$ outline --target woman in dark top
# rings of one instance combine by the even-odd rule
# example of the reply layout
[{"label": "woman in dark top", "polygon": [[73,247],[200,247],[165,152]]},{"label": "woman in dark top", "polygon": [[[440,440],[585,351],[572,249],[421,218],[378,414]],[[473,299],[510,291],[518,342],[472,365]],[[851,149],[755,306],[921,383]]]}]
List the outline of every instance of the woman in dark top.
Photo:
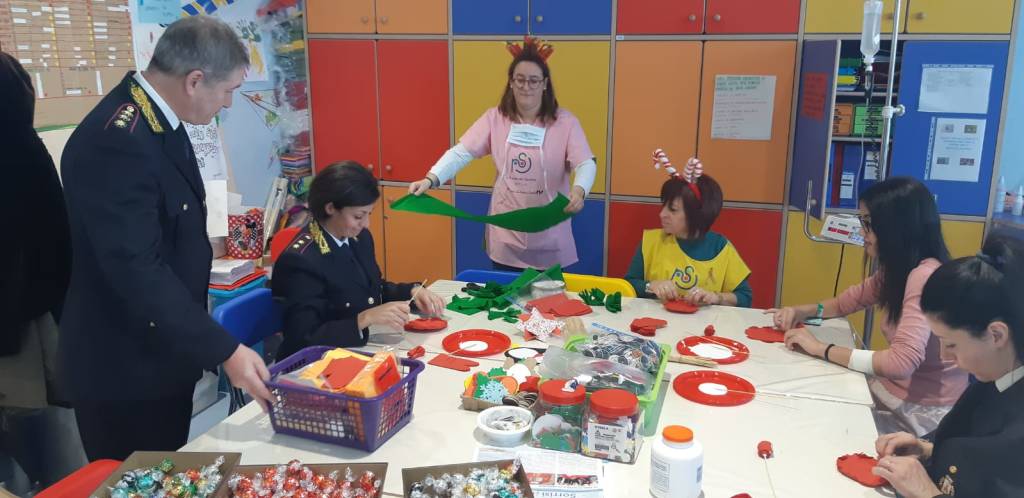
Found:
[{"label": "woman in dark top", "polygon": [[[330,165],[317,173],[309,189],[309,206],[314,218],[299,234],[273,266],[272,294],[284,302],[284,341],[276,357],[282,359],[308,346],[323,345],[342,347],[361,346],[368,342],[370,325],[401,330],[409,319],[413,289],[420,284],[386,282],[375,259],[373,236],[367,229],[373,208],[380,195],[377,179],[363,166],[352,160]],[[415,293],[415,306],[425,314],[439,317],[446,305],[441,298],[425,288]]]},{"label": "woman in dark top", "polygon": [[888,480],[904,498],[931,498],[937,496],[979,498],[1024,497],[1024,474],[1021,470],[1020,457],[1024,449],[1024,334],[1024,244],[1009,238],[991,237],[977,256],[957,259],[936,269],[923,289],[921,306],[941,344],[942,357],[977,377],[978,381],[969,387],[939,424],[930,443],[906,433],[886,434],[876,442],[880,460],[873,473]]}]

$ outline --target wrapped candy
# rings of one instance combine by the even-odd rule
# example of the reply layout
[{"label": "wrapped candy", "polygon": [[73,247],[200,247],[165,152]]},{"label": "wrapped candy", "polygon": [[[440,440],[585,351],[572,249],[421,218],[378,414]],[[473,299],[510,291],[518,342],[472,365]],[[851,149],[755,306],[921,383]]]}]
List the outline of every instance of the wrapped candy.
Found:
[{"label": "wrapped candy", "polygon": [[173,461],[165,459],[154,467],[131,470],[124,473],[110,491],[111,498],[209,498],[215,493],[222,479],[220,468],[224,462],[223,456],[219,456],[212,464],[196,469],[187,469],[182,472],[171,474],[175,467]]},{"label": "wrapped candy", "polygon": [[373,472],[368,471],[358,474],[348,467],[343,472],[335,470],[326,474],[317,472],[297,460],[291,460],[288,464],[268,467],[250,476],[242,474],[233,474],[228,479],[229,496],[243,498],[374,498],[381,492],[382,483]]},{"label": "wrapped candy", "polygon": [[518,467],[515,463],[503,468],[494,467],[482,468],[473,468],[465,475],[458,473],[451,475],[446,473],[439,477],[427,474],[422,481],[417,481],[410,484],[409,497],[414,498],[523,498],[521,486],[513,480]]}]

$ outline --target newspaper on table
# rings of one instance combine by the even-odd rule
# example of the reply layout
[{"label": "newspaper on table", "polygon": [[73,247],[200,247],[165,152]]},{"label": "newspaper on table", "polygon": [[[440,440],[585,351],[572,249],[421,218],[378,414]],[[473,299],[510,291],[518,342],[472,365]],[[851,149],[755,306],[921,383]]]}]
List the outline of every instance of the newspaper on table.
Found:
[{"label": "newspaper on table", "polygon": [[580,455],[521,446],[512,448],[502,448],[483,446],[477,448],[475,461],[489,461],[518,458],[521,462],[536,498],[603,498],[604,463],[600,460]]}]

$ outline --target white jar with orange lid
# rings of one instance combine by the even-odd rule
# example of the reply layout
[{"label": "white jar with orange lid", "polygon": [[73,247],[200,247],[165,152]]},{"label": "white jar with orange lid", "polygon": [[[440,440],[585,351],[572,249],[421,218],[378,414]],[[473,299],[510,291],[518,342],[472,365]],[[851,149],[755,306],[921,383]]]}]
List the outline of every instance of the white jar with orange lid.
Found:
[{"label": "white jar with orange lid", "polygon": [[689,428],[671,424],[663,429],[661,438],[656,438],[651,451],[651,467],[650,494],[656,498],[696,498],[701,494],[702,485],[703,448],[694,438],[693,433]]}]

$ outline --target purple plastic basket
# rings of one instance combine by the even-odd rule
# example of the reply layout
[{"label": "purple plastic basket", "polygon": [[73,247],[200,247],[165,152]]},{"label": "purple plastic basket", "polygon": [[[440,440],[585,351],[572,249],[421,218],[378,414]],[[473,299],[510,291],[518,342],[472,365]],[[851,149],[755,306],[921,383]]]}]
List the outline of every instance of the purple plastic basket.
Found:
[{"label": "purple plastic basket", "polygon": [[[324,346],[312,346],[301,350],[270,367],[271,381],[266,383],[276,399],[270,412],[272,426],[276,432],[322,441],[371,452],[379,447],[408,423],[412,415],[417,376],[424,368],[424,364],[416,360],[402,358],[403,376],[399,382],[379,396],[372,398],[359,398],[288,383],[275,382],[278,376],[297,370],[322,358],[324,353],[335,348]],[[359,352],[368,356],[373,353]]]}]

